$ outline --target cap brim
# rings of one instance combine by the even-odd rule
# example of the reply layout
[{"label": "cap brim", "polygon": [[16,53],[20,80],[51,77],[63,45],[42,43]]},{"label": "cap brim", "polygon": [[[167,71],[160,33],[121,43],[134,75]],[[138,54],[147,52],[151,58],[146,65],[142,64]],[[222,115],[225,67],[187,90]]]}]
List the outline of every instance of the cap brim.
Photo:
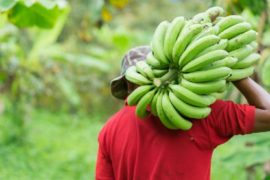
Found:
[{"label": "cap brim", "polygon": [[120,75],[122,76],[117,77],[112,80],[110,84],[111,90],[112,95],[117,98],[120,99],[124,100],[128,95],[128,90],[126,80],[124,75]]}]

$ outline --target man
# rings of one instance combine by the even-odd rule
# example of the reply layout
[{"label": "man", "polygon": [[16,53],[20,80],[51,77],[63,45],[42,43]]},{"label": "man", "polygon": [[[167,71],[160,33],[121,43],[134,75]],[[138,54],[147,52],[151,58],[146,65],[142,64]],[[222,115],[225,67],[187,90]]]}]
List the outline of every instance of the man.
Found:
[{"label": "man", "polygon": [[[96,170],[96,180],[109,180],[113,179],[120,180],[180,180],[206,180],[210,179],[211,158],[214,150],[217,146],[227,141],[235,135],[266,131],[270,130],[270,95],[260,86],[250,78],[247,78],[233,83],[246,98],[250,105],[246,105],[236,104],[230,101],[226,101],[218,100],[211,106],[212,110],[210,115],[206,118],[201,120],[192,120],[193,126],[189,131],[175,130],[169,130],[162,125],[158,118],[150,114],[145,119],[139,119],[135,114],[135,106],[129,106],[125,103],[124,107],[109,119],[99,134],[99,146]],[[130,50],[125,56],[122,62],[122,69],[121,76],[113,80],[111,84],[112,94],[116,97],[124,100],[137,86],[125,80],[124,73],[129,66],[133,65],[138,61],[145,60],[147,53],[151,51],[147,45]]]}]

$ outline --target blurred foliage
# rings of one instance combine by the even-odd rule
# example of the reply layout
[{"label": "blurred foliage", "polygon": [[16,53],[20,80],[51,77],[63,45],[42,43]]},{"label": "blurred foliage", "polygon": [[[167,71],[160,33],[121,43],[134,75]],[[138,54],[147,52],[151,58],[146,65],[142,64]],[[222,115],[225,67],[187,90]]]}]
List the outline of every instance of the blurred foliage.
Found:
[{"label": "blurred foliage", "polygon": [[65,1],[54,1],[42,0],[38,1],[28,0],[21,1],[17,0],[1,0],[0,3],[0,12],[4,12],[7,13],[8,18],[10,22],[11,22],[19,27],[26,27],[37,26],[43,28],[51,28],[54,26],[55,22],[58,18],[63,12],[62,11],[66,6]]},{"label": "blurred foliage", "polygon": [[[104,117],[98,115],[92,116],[91,121],[89,121],[89,117],[84,115],[70,115],[65,112],[51,113],[45,110],[33,111],[33,117],[34,121],[26,125],[28,132],[27,137],[27,144],[22,145],[13,143],[0,146],[0,179],[7,180],[58,180],[90,180],[94,179],[95,164],[97,148],[97,136],[102,126],[102,122],[99,122],[99,119]],[[5,115],[1,120],[0,129],[0,140],[2,140],[4,134],[12,129],[12,125],[9,122],[10,115]]]},{"label": "blurred foliage", "polygon": [[[119,75],[121,59],[130,48],[140,45],[149,44],[155,27],[163,20],[170,20],[174,17],[182,15],[188,18],[212,5],[218,4],[226,8],[228,14],[242,14],[260,34],[258,40],[259,46],[258,51],[262,53],[262,58],[257,67],[254,79],[270,90],[270,31],[269,18],[270,0],[261,0],[257,1],[249,0],[159,0],[71,0],[67,1],[63,0],[0,0],[0,128],[0,155],[0,179],[6,179],[10,176],[26,179],[93,179],[93,175],[96,153],[96,135],[101,126],[108,116],[117,110],[124,103],[111,96],[109,83],[111,79]],[[214,158],[213,179],[265,179],[269,173],[265,167],[269,166],[269,143],[266,138],[268,134],[260,135],[256,134],[245,138],[236,138],[217,150]],[[228,90],[224,98],[243,103],[244,99],[232,85],[228,85]],[[87,140],[84,145],[79,142],[83,140]],[[81,113],[88,115],[80,117]],[[90,147],[86,146],[91,140]]]},{"label": "blurred foliage", "polygon": [[212,168],[213,166],[213,171],[212,175],[213,179],[225,180],[226,179],[234,180],[243,179],[261,180],[265,178],[270,175],[270,149],[269,132],[265,133],[260,133],[242,136],[235,137],[227,143],[221,146],[216,149],[213,157],[213,161]]},{"label": "blurred foliage", "polygon": [[[7,112],[12,114],[11,122],[14,124],[14,130],[6,140],[7,142],[22,141],[25,133],[24,124],[31,119],[31,110],[38,96],[45,93],[46,87],[45,79],[50,77],[46,76],[48,69],[46,64],[50,63],[42,58],[42,53],[48,52],[48,48],[55,43],[65,23],[69,10],[69,6],[66,4],[56,4],[48,5],[49,1],[42,0],[41,2],[37,1],[0,1],[2,13],[0,17],[0,60],[0,91],[3,98],[3,102]],[[19,27],[29,27],[26,29],[22,29]],[[47,59],[50,54],[46,53]],[[42,13],[49,13],[46,15],[42,15]],[[36,27],[30,28],[33,26],[38,26]]]},{"label": "blurred foliage", "polygon": [[240,13],[245,10],[247,9],[251,11],[253,15],[259,15],[266,10],[267,10],[267,0],[261,0],[257,1],[251,0],[227,0],[226,3],[227,13],[231,14]]}]

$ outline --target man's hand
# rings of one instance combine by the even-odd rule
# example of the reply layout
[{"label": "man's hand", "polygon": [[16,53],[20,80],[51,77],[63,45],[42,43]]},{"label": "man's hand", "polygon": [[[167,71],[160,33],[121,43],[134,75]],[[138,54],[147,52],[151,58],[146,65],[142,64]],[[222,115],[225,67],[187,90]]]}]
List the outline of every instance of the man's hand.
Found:
[{"label": "man's hand", "polygon": [[245,97],[249,103],[249,104],[254,106],[256,107],[255,118],[254,132],[257,132],[270,131],[270,94],[254,81],[250,78],[246,78],[238,81],[233,82],[234,84]]}]

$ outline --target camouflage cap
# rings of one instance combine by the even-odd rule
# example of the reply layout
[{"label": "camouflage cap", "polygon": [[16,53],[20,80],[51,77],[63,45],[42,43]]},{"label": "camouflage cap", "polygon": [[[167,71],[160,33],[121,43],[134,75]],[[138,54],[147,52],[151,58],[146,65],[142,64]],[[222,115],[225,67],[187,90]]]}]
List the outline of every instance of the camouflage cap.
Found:
[{"label": "camouflage cap", "polygon": [[146,60],[146,57],[147,55],[151,50],[149,46],[140,46],[132,49],[127,52],[122,60],[121,67],[121,72],[120,76],[117,77],[112,80],[110,85],[111,89],[111,92],[113,96],[120,99],[124,99],[128,96],[128,92],[127,85],[125,77],[125,73],[128,68],[128,67],[132,66],[136,64],[136,62]]}]

